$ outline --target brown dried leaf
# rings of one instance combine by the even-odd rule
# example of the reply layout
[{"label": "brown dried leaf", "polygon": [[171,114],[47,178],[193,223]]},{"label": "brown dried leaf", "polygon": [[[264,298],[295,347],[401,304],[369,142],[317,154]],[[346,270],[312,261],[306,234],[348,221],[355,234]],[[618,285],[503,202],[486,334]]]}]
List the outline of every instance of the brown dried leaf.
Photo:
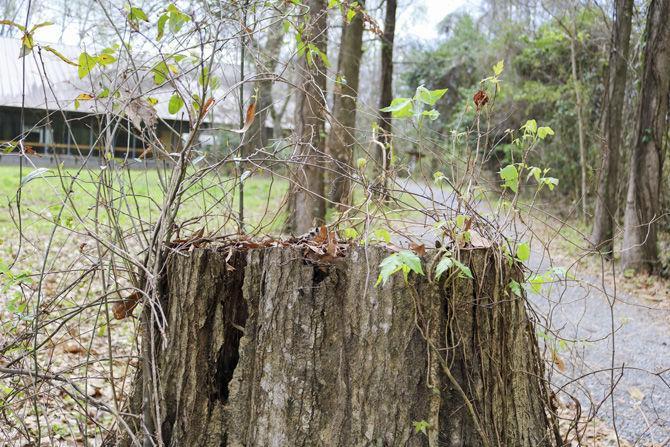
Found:
[{"label": "brown dried leaf", "polygon": [[487,93],[483,90],[478,90],[473,97],[473,101],[475,104],[477,110],[480,110],[480,108],[487,104],[489,100]]},{"label": "brown dried leaf", "polygon": [[147,127],[152,128],[156,126],[157,122],[157,114],[156,110],[146,99],[140,98],[136,98],[129,102],[125,109],[125,113],[129,119],[138,130],[142,130],[142,123]]},{"label": "brown dried leaf", "polygon": [[251,126],[255,119],[256,103],[252,102],[247,109],[246,114],[244,126],[240,129],[232,130],[232,132],[239,133],[245,133]]},{"label": "brown dried leaf", "polygon": [[560,372],[565,372],[566,370],[566,366],[564,361],[563,360],[553,348],[551,351],[552,356],[552,360],[555,365]]},{"label": "brown dried leaf", "polygon": [[149,148],[145,150],[138,156],[139,159],[143,159],[148,158],[152,156],[152,150],[153,149]]},{"label": "brown dried leaf", "polygon": [[426,249],[424,244],[420,244],[412,243],[410,245],[410,249],[415,252],[418,256],[423,257],[426,253]]},{"label": "brown dried leaf", "polygon": [[333,258],[337,256],[338,249],[338,245],[335,241],[331,239],[328,243],[326,249],[326,253]]},{"label": "brown dried leaf", "polygon": [[142,295],[139,291],[135,291],[125,299],[120,302],[115,303],[112,309],[115,319],[121,320],[131,315],[134,309],[137,305],[141,299]]},{"label": "brown dried leaf", "polygon": [[328,233],[326,225],[322,225],[319,229],[318,234],[314,237],[313,241],[318,244],[322,244],[326,242],[328,239]]},{"label": "brown dried leaf", "polygon": [[63,346],[63,350],[65,353],[72,354],[82,354],[86,352],[84,348],[81,344],[74,341],[66,342]]},{"label": "brown dried leaf", "polygon": [[202,108],[202,115],[206,115],[208,112],[210,108],[214,103],[215,102],[214,98],[210,97],[204,104]]}]

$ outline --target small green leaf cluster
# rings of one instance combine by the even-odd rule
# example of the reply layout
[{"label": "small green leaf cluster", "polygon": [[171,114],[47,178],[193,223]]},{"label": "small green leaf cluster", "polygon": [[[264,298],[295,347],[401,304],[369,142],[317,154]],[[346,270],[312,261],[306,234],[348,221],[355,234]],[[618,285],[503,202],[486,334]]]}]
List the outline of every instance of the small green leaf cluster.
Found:
[{"label": "small green leaf cluster", "polygon": [[[341,0],[328,0],[328,9],[338,8],[342,14],[344,14],[347,23],[350,23],[357,13],[361,7],[358,1],[354,1],[349,3]],[[346,12],[344,11],[346,6]]]},{"label": "small green leaf cluster", "polygon": [[[375,287],[380,284],[384,285],[391,276],[398,272],[402,272],[406,283],[407,282],[409,273],[413,272],[419,275],[424,275],[420,257],[412,251],[408,250],[402,250],[397,253],[391,254],[382,261],[380,265],[380,272]],[[445,250],[435,268],[435,279],[439,279],[443,274],[453,268],[457,269],[459,278],[474,279],[470,268],[454,257],[452,253]]]},{"label": "small green leaf cluster", "polygon": [[97,66],[103,67],[114,63],[117,59],[115,56],[118,50],[117,45],[112,47],[106,48],[96,55],[92,55],[86,52],[81,53],[78,59],[78,75],[80,79],[85,77]]},{"label": "small green leaf cluster", "polygon": [[439,116],[439,112],[434,109],[435,104],[446,93],[448,89],[429,90],[421,84],[416,90],[415,95],[411,98],[394,98],[389,106],[379,110],[383,112],[390,112],[393,118],[413,118],[420,122],[422,117],[426,117],[432,121],[436,120]]},{"label": "small green leaf cluster", "polygon": [[415,433],[421,433],[425,435],[427,435],[427,431],[430,427],[430,423],[424,420],[420,420],[422,421],[413,421],[412,423],[414,427]]},{"label": "small green leaf cluster", "polygon": [[528,173],[526,180],[527,182],[532,177],[535,179],[539,189],[545,186],[547,186],[551,192],[559,183],[559,179],[545,175],[549,172],[549,168],[542,169],[538,167],[529,166],[524,163],[516,163],[505,166],[499,171],[499,175],[503,182],[503,188],[510,189],[513,193],[518,193],[520,173],[526,169]]},{"label": "small green leaf cluster", "polygon": [[171,33],[175,34],[179,32],[185,24],[191,20],[189,15],[181,11],[172,3],[168,6],[163,14],[159,18],[157,24],[157,40],[161,40],[165,32],[165,25],[168,24],[168,28]]},{"label": "small green leaf cluster", "polygon": [[397,253],[392,254],[383,260],[380,265],[380,272],[375,287],[380,284],[384,285],[391,276],[397,272],[402,272],[405,280],[407,282],[409,273],[413,272],[420,275],[424,275],[421,263],[421,259],[414,253],[408,250],[404,250]]},{"label": "small green leaf cluster", "polygon": [[296,41],[297,51],[298,56],[306,58],[308,65],[315,66],[315,57],[318,57],[322,62],[325,67],[330,67],[331,65],[326,53],[317,47],[314,43],[310,42],[305,42],[302,37],[302,33],[300,29],[296,33],[295,37]]},{"label": "small green leaf cluster", "polygon": [[435,276],[436,279],[439,279],[443,273],[449,270],[453,267],[457,268],[459,272],[459,277],[473,279],[473,276],[470,268],[465,265],[458,260],[453,257],[451,253],[446,252],[438,263],[436,267]]}]

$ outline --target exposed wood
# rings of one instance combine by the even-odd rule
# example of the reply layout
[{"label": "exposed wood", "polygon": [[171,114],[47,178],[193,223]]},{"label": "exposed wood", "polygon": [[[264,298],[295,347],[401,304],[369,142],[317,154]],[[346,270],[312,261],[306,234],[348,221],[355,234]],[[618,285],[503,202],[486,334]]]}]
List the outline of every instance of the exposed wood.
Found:
[{"label": "exposed wood", "polygon": [[[425,276],[411,276],[407,285],[400,274],[391,277],[386,285],[373,286],[379,263],[390,253],[381,247],[354,248],[338,263],[318,265],[304,258],[304,248],[269,248],[234,254],[226,263],[228,251],[213,247],[172,254],[167,261],[163,306],[168,323],[165,342],[158,347],[163,437],[167,445],[230,446],[277,446],[298,445],[507,446],[530,447],[553,445],[543,403],[547,399],[533,325],[526,315],[524,299],[507,292],[510,278],[520,279],[521,271],[496,258],[492,249],[479,249],[462,253],[462,260],[472,268],[474,280],[445,274],[441,281],[430,282]],[[413,422],[428,421],[427,434],[417,433]],[[430,255],[423,265],[430,266]]]}]

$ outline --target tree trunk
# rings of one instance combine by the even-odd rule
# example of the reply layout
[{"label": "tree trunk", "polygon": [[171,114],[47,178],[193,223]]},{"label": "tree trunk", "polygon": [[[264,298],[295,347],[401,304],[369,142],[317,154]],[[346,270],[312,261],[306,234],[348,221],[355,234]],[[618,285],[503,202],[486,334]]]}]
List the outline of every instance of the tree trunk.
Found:
[{"label": "tree trunk", "polygon": [[[389,106],[393,98],[393,57],[397,0],[387,0],[383,33],[381,47],[381,76],[380,83],[381,91],[380,96],[379,109]],[[383,147],[379,153],[379,163],[382,177],[381,186],[383,191],[382,196],[386,196],[387,183],[391,167],[392,155],[391,137],[392,129],[392,121],[391,112],[380,112],[379,129],[379,140]]]},{"label": "tree trunk", "polygon": [[583,103],[581,95],[581,88],[578,76],[576,53],[576,49],[577,29],[569,35],[570,41],[571,67],[573,85],[575,96],[575,103],[577,118],[579,146],[580,171],[581,189],[581,198],[582,218],[586,220],[586,213],[587,205],[586,201],[587,197],[586,160],[586,152],[583,116]]},{"label": "tree trunk", "polygon": [[[295,445],[360,446],[499,446],[532,447],[556,445],[543,405],[547,395],[533,325],[526,316],[525,300],[507,292],[510,279],[521,281],[521,270],[502,261],[489,249],[462,251],[462,260],[472,269],[474,280],[446,273],[439,282],[412,275],[406,284],[401,274],[393,275],[385,285],[373,286],[379,263],[390,253],[382,247],[350,248],[343,258],[331,263],[305,259],[305,248],[270,248],[230,253],[230,248],[209,247],[170,255],[166,265],[163,304],[167,325],[164,344],[157,347],[162,419],[158,425],[168,446],[291,446]],[[425,434],[415,430],[416,425],[425,425]]]},{"label": "tree trunk", "polygon": [[635,144],[632,155],[624,220],[624,238],[622,254],[622,263],[624,268],[654,272],[658,266],[657,239],[657,226],[654,221],[660,216],[659,198],[663,164],[667,139],[667,126],[668,98],[670,91],[670,28],[667,21],[670,16],[670,0],[652,0],[649,6],[646,28],[646,40],[644,52],[644,68],[641,85],[639,110]]},{"label": "tree trunk", "polygon": [[267,35],[267,39],[263,47],[258,43],[255,44],[256,54],[256,75],[263,78],[255,83],[257,90],[256,118],[250,127],[247,133],[250,135],[248,144],[251,150],[268,147],[268,136],[266,132],[266,121],[274,106],[272,90],[275,72],[279,59],[279,54],[281,50],[284,37],[283,22],[279,20],[275,20],[266,31]]},{"label": "tree trunk", "polygon": [[616,0],[612,32],[612,39],[609,60],[609,75],[608,90],[605,97],[604,117],[603,121],[602,162],[597,193],[593,229],[591,237],[592,243],[604,253],[612,254],[613,248],[614,224],[616,219],[617,209],[617,195],[618,171],[620,160],[620,151],[622,135],[622,115],[624,103],[633,4],[633,0]]},{"label": "tree trunk", "polygon": [[[286,231],[298,234],[306,233],[313,227],[325,222],[324,173],[323,166],[328,162],[324,152],[325,146],[325,113],[326,69],[325,64],[319,54],[306,48],[298,63],[295,122],[295,133],[296,143],[290,165],[292,182],[289,193],[289,205]],[[305,27],[302,33],[302,39],[305,45],[311,44],[325,56],[327,49],[327,0],[307,0],[306,4],[309,11],[305,17]]]},{"label": "tree trunk", "polygon": [[[345,23],[342,32],[338,63],[338,75],[340,79],[336,80],[334,89],[333,124],[330,131],[328,149],[333,159],[335,172],[330,192],[330,200],[341,205],[343,211],[351,201],[351,181],[356,122],[357,97],[359,85],[360,64],[362,53],[363,20],[362,14],[358,11],[349,24]],[[363,8],[365,4],[364,0],[359,0],[359,7]]]}]

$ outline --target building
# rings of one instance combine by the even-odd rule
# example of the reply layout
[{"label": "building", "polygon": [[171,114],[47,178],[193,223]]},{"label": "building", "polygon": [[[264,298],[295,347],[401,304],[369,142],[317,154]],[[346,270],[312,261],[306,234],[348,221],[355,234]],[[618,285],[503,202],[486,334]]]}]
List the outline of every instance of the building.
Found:
[{"label": "building", "polygon": [[[25,152],[39,165],[58,163],[78,165],[86,161],[98,164],[105,157],[131,163],[153,158],[151,143],[156,135],[167,152],[178,152],[185,136],[192,130],[184,107],[177,113],[169,113],[168,103],[175,89],[166,85],[156,87],[151,70],[131,72],[122,68],[120,60],[124,57],[117,52],[114,56],[117,62],[80,79],[77,66],[70,65],[50,52],[36,48],[24,58],[19,58],[20,38],[0,38],[0,58],[6,62],[0,73],[0,160],[4,164],[17,163],[19,158],[19,141],[23,142]],[[77,62],[81,49],[57,47],[58,51],[73,61]],[[224,118],[227,114],[221,110],[225,106],[222,100],[215,108]],[[208,115],[204,127],[212,127],[213,112]],[[106,88],[117,94],[102,95]],[[147,121],[153,121],[155,125],[147,126]]]}]

